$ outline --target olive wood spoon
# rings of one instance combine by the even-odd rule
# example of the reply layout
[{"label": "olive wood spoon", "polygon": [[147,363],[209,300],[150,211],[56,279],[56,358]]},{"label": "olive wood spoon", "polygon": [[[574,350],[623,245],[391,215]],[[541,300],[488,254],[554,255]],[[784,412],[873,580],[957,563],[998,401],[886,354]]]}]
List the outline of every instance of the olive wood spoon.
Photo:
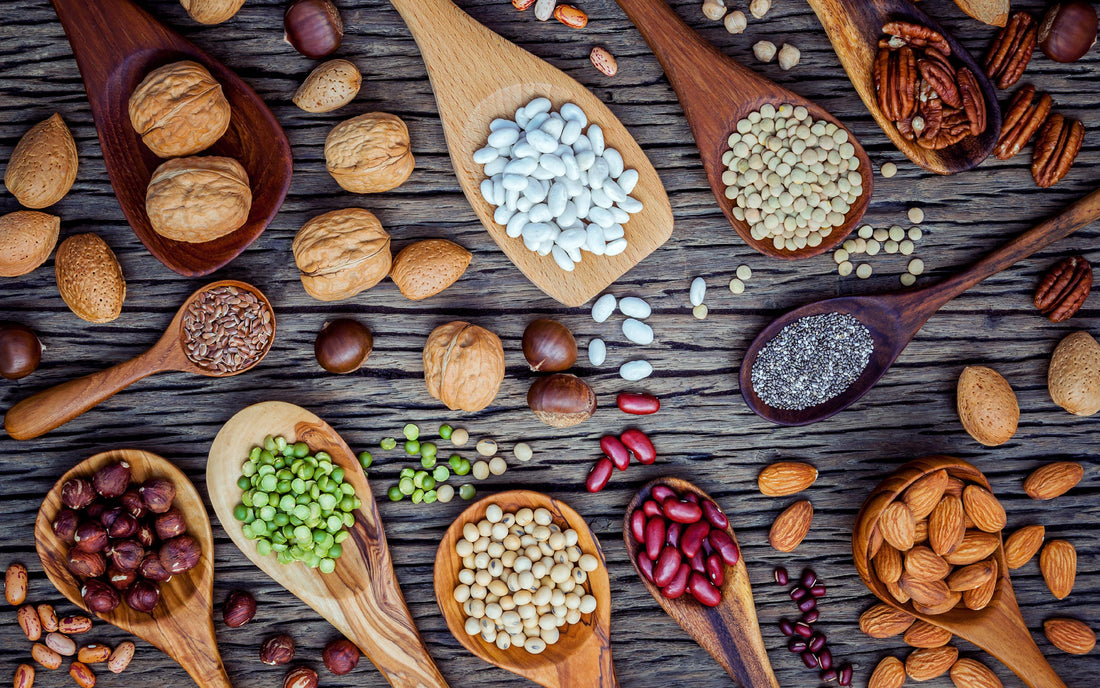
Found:
[{"label": "olive wood spoon", "polygon": [[[850,80],[874,119],[899,150],[920,167],[939,174],[950,174],[974,168],[988,157],[999,138],[1002,119],[996,91],[986,76],[985,71],[953,36],[909,0],[807,0],[821,22]],[[929,150],[903,138],[894,123],[887,118],[878,105],[874,87],[872,69],[884,25],[893,20],[901,20],[926,26],[942,34],[952,49],[951,59],[969,68],[973,73],[982,92],[987,110],[987,127],[978,137],[968,136],[957,143],[938,151]]]},{"label": "olive wood spoon", "polygon": [[[640,489],[627,507],[623,529],[627,553],[644,585],[661,606],[693,639],[715,658],[736,683],[745,688],[780,688],[768,657],[758,622],[748,572],[742,556],[734,566],[725,566],[725,579],[721,587],[722,601],[717,607],[706,607],[686,592],[679,598],[669,600],[639,569],[637,559],[645,544],[635,540],[631,530],[631,517],[651,495],[654,486],[664,485],[681,495],[689,492],[717,504],[710,496],[687,480],[663,476],[652,481]],[[737,546],[737,537],[730,524],[725,530]]]},{"label": "olive wood spoon", "polygon": [[[422,54],[434,90],[451,160],[465,196],[496,243],[519,269],[544,292],[567,306],[579,306],[598,294],[670,238],[674,220],[667,194],[651,162],[624,126],[596,96],[568,75],[483,26],[448,0],[391,0],[410,30]],[[497,117],[513,119],[517,109],[537,97],[547,97],[556,109],[571,101],[582,108],[590,121],[602,127],[607,145],[620,151],[627,167],[638,171],[640,180],[631,194],[645,206],[624,225],[629,247],[616,257],[587,254],[571,273],[561,270],[552,258],[527,250],[521,239],[508,237],[504,227],[493,221],[494,209],[481,195],[480,184],[486,178],[481,165],[473,163],[472,154],[486,145],[490,122]]]},{"label": "olive wood spoon", "polygon": [[[165,371],[180,371],[211,377],[228,377],[242,373],[254,367],[265,357],[274,340],[275,318],[271,305],[263,294],[255,287],[246,283],[232,280],[223,280],[203,286],[186,299],[161,337],[153,347],[139,356],[104,370],[52,387],[20,401],[7,412],[4,419],[5,429],[14,440],[25,440],[40,436],[70,421],[134,383],[152,374]],[[201,367],[187,357],[184,348],[185,333],[182,322],[187,307],[204,292],[218,286],[231,286],[254,293],[271,314],[272,336],[260,357],[250,365],[239,370],[222,372]]]},{"label": "olive wood spoon", "polygon": [[912,603],[900,605],[881,582],[872,573],[872,557],[883,539],[877,524],[882,511],[913,483],[926,475],[944,469],[952,476],[991,489],[986,477],[972,465],[960,459],[946,456],[931,456],[910,462],[899,468],[874,489],[857,516],[852,539],[854,563],[864,583],[883,602],[926,622],[947,630],[981,648],[997,658],[1032,688],[1066,688],[1035,643],[1022,616],[1013,591],[1002,542],[994,553],[998,570],[998,583],[991,601],[983,610],[974,611],[961,606],[939,615],[922,614],[914,609]]},{"label": "olive wood spoon", "polygon": [[97,454],[80,463],[62,476],[47,494],[38,513],[35,526],[36,548],[47,576],[60,593],[75,605],[87,610],[80,591],[82,585],[69,571],[66,564],[69,545],[56,536],[52,528],[53,521],[62,507],[61,492],[63,483],[74,477],[90,478],[103,465],[120,461],[129,463],[133,482],[141,483],[149,478],[157,477],[169,479],[177,489],[174,503],[184,517],[188,534],[200,544],[203,554],[197,566],[160,584],[161,598],[152,614],[134,611],[123,602],[112,612],[94,614],[103,620],[148,642],[164,652],[181,665],[201,688],[230,688],[231,685],[218,651],[212,617],[214,558],[214,545],[210,523],[201,497],[187,477],[169,461],[149,452],[131,449],[117,449]]},{"label": "olive wood spoon", "polygon": [[[739,373],[740,389],[747,404],[759,416],[779,425],[803,425],[823,420],[848,407],[869,391],[886,372],[928,319],[946,303],[976,284],[1100,218],[1100,189],[1079,200],[1056,216],[1043,222],[994,251],[967,269],[941,282],[918,289],[881,294],[833,298],[809,304],[788,312],[771,323],[752,342],[743,359]],[[751,371],[762,348],[786,326],[797,319],[827,313],[850,313],[869,330],[874,342],[874,349],[862,374],[841,394],[823,403],[799,411],[778,409],[767,405],[757,395],[751,382]]]},{"label": "olive wood spoon", "polygon": [[[465,509],[444,534],[436,554],[434,573],[435,594],[442,614],[452,634],[471,653],[489,663],[517,674],[547,688],[618,688],[619,684],[613,669],[610,640],[610,615],[611,597],[606,561],[598,541],[583,517],[563,502],[534,491],[514,490],[484,498]],[[524,508],[549,510],[558,525],[565,523],[578,533],[578,546],[582,552],[595,554],[601,565],[588,575],[587,584],[597,603],[596,611],[583,616],[579,623],[563,628],[558,644],[548,645],[542,654],[531,654],[519,646],[503,650],[477,636],[468,635],[464,627],[466,617],[460,604],[455,600],[453,591],[459,584],[457,576],[463,564],[455,549],[456,542],[463,537],[462,528],[468,522],[479,523],[484,517],[488,506],[495,503],[508,513]]]},{"label": "olive wood spoon", "polygon": [[[210,449],[206,477],[212,506],[226,533],[250,561],[317,612],[363,651],[390,684],[398,688],[446,688],[447,684],[428,653],[407,607],[395,574],[380,516],[367,479],[356,456],[332,427],[306,409],[285,402],[271,401],[252,405],[238,412],[220,429]],[[245,537],[242,523],[233,516],[234,507],[241,502],[241,491],[236,482],[252,447],[261,444],[266,435],[282,436],[289,442],[305,442],[314,451],[326,451],[332,458],[332,463],[344,469],[346,483],[351,484],[362,502],[333,573],[324,574],[301,563],[281,565],[274,556],[260,556],[253,541]]]},{"label": "olive wood spoon", "polygon": [[[229,262],[257,239],[277,213],[289,188],[292,170],[291,150],[283,129],[258,95],[233,72],[128,0],[51,0],[70,42],[87,91],[102,150],[105,165],[124,215],[135,233],[153,256],[177,273],[187,276],[206,276]],[[146,211],[146,191],[154,170],[165,161],[149,151],[131,124],[128,112],[130,94],[152,69],[181,60],[195,61],[206,67],[221,85],[233,111],[228,130],[213,146],[198,155],[222,155],[238,160],[247,172],[252,192],[251,210],[244,225],[226,236],[200,243],[179,242],[162,236],[152,229]]]},{"label": "olive wood spoon", "polygon": [[863,193],[847,213],[843,225],[835,228],[817,247],[808,246],[792,251],[776,248],[771,240],[758,240],[752,237],[749,225],[733,215],[734,204],[725,194],[727,185],[721,180],[728,167],[722,161],[723,153],[729,149],[728,140],[738,121],[767,103],[777,107],[785,103],[805,106],[814,119],[831,122],[846,130],[842,123],[818,105],[739,64],[724,54],[690,28],[664,0],[616,0],[637,27],[657,57],[677,95],[696,142],[713,193],[727,219],[746,243],[763,254],[782,259],[808,258],[833,249],[848,236],[864,215],[873,191],[873,176],[869,157],[849,130],[849,140],[854,146],[860,165]]}]

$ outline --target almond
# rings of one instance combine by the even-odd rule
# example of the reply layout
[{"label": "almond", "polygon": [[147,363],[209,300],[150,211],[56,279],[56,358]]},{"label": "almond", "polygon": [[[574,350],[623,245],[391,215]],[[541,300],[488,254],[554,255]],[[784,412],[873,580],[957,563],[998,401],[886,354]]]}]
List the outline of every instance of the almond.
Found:
[{"label": "almond", "polygon": [[900,501],[895,501],[888,505],[882,512],[878,520],[879,527],[886,542],[890,544],[900,551],[907,551],[913,547],[915,534],[915,520],[913,514],[905,503]]},{"label": "almond", "polygon": [[901,589],[897,582],[884,582],[884,585],[890,593],[893,598],[900,604],[906,604],[911,600],[910,596]]},{"label": "almond", "polygon": [[987,367],[967,366],[958,379],[957,394],[958,413],[964,429],[977,441],[986,446],[997,446],[1005,443],[1015,434],[1020,414],[1017,399],[1010,385],[999,373]]},{"label": "almond", "polygon": [[20,139],[13,152],[4,177],[4,184],[23,206],[33,209],[41,209],[57,203],[68,193],[77,175],[78,157],[76,146],[71,133],[58,113],[35,125]]},{"label": "almond", "polygon": [[1007,520],[1004,508],[990,491],[978,485],[969,485],[964,489],[963,500],[964,510],[979,530],[991,533],[997,533],[1005,527]]},{"label": "almond", "polygon": [[942,469],[927,475],[913,483],[904,493],[903,500],[911,510],[915,519],[920,520],[926,518],[940,501],[947,486],[949,477],[946,470]]},{"label": "almond", "polygon": [[923,604],[914,600],[912,603],[914,608],[918,613],[930,616],[934,616],[946,613],[955,608],[961,601],[961,593],[951,591],[948,596],[938,603],[930,604]]},{"label": "almond", "polygon": [[934,509],[929,518],[928,534],[929,544],[935,553],[942,556],[956,549],[963,539],[966,532],[963,517],[963,506],[960,499],[952,495],[945,495]]},{"label": "almond", "polygon": [[1080,655],[1087,654],[1093,650],[1096,644],[1096,634],[1084,623],[1075,619],[1067,618],[1052,618],[1044,621],[1044,632],[1049,641],[1057,648],[1067,653]]},{"label": "almond", "polygon": [[895,548],[887,543],[883,543],[879,551],[873,559],[875,571],[880,581],[887,583],[896,583],[900,578],[903,572],[903,566],[902,557],[899,551]]},{"label": "almond", "polygon": [[951,564],[957,566],[966,566],[985,559],[995,552],[1000,544],[1000,538],[996,535],[977,530],[966,530],[963,539],[953,551],[943,555],[944,560]]},{"label": "almond", "polygon": [[770,497],[778,497],[791,495],[808,488],[815,482],[818,475],[817,469],[807,463],[793,462],[778,462],[770,465],[763,470],[758,477],[758,488],[761,493]]},{"label": "almond", "polygon": [[960,479],[950,476],[949,477],[944,493],[946,495],[951,495],[961,500],[963,491],[965,487],[965,483]]},{"label": "almond", "polygon": [[951,566],[929,548],[925,546],[917,546],[905,553],[905,571],[912,580],[921,581],[935,581],[944,579],[951,572]]},{"label": "almond", "polygon": [[1083,477],[1084,470],[1080,463],[1073,462],[1055,462],[1039,468],[1032,472],[1027,478],[1024,483],[1025,492],[1032,498],[1038,500],[1048,500],[1062,495],[1077,485]]},{"label": "almond", "polygon": [[[996,572],[985,583],[974,589],[963,592],[962,595],[963,603],[966,608],[976,611],[983,609],[990,603],[997,588],[997,576]],[[996,567],[995,560],[991,560]]]},{"label": "almond", "polygon": [[909,677],[917,681],[926,681],[940,676],[948,671],[956,661],[959,653],[957,648],[948,645],[942,647],[918,649],[909,654],[905,663],[905,669]]},{"label": "almond", "polygon": [[899,582],[901,589],[911,596],[914,603],[929,607],[938,607],[951,597],[951,592],[945,582],[941,580],[931,581],[923,581],[915,580],[907,574],[903,574]]},{"label": "almond", "polygon": [[93,323],[106,323],[114,320],[119,316],[126,293],[126,283],[120,266],[112,250],[98,235],[91,233],[70,236],[59,246],[55,263],[56,280],[63,300],[78,317]]},{"label": "almond", "polygon": [[904,633],[903,640],[907,645],[917,648],[933,648],[945,646],[953,637],[951,632],[922,620],[918,620]]},{"label": "almond", "polygon": [[394,258],[390,272],[390,276],[405,297],[414,300],[421,300],[439,293],[449,287],[462,276],[471,260],[471,253],[459,245],[444,239],[430,239],[414,243],[401,250]]},{"label": "almond", "polygon": [[928,540],[928,536],[929,522],[927,518],[917,520],[915,524],[914,537],[914,544],[926,543]]},{"label": "almond", "polygon": [[1062,599],[1068,596],[1072,590],[1075,579],[1077,564],[1077,557],[1075,549],[1072,544],[1064,540],[1051,540],[1043,549],[1040,555],[1040,570],[1049,589],[1056,598]]},{"label": "almond", "polygon": [[360,90],[362,79],[359,69],[350,61],[343,59],[336,59],[325,62],[314,69],[298,89],[291,101],[302,110],[312,113],[326,113],[340,108],[354,100]]},{"label": "almond", "polygon": [[915,617],[908,613],[883,603],[878,603],[861,614],[859,621],[859,625],[862,632],[871,638],[882,639],[892,637],[903,633],[914,623]]},{"label": "almond", "polygon": [[900,660],[895,657],[889,656],[883,659],[876,667],[869,680],[868,684],[868,688],[901,688],[905,682],[906,674],[904,666]]},{"label": "almond", "polygon": [[1078,331],[1070,334],[1061,341],[1053,353],[1048,371],[1048,390],[1054,403],[1073,414],[1081,416],[1091,416],[1100,410],[1100,345],[1088,332]]},{"label": "almond", "polygon": [[40,212],[21,210],[0,216],[0,277],[13,277],[28,274],[47,260],[57,242],[60,226],[60,217]]},{"label": "almond", "polygon": [[990,669],[980,662],[969,658],[965,658],[957,661],[951,668],[950,677],[956,688],[1003,688],[1003,684]]},{"label": "almond", "polygon": [[996,565],[992,559],[987,560],[960,568],[951,573],[947,580],[948,588],[953,591],[962,592],[979,588],[996,575]]},{"label": "almond", "polygon": [[1009,569],[1017,569],[1023,566],[1032,559],[1042,546],[1045,535],[1045,527],[1041,525],[1029,525],[1019,529],[1007,538],[1004,545],[1006,562]]},{"label": "almond", "polygon": [[797,548],[809,531],[813,517],[813,508],[809,500],[802,500],[791,505],[778,516],[770,529],[769,540],[772,546],[780,552],[790,552]]}]

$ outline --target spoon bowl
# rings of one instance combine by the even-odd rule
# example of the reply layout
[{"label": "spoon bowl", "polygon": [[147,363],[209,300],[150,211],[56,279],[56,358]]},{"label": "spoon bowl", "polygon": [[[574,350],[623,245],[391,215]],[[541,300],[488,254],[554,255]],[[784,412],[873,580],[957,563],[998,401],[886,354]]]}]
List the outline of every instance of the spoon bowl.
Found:
[{"label": "spoon bowl", "polygon": [[[516,489],[487,497],[469,506],[446,531],[437,550],[434,571],[434,582],[436,598],[447,625],[454,637],[471,653],[487,662],[529,679],[548,688],[617,688],[619,684],[614,674],[609,636],[611,596],[606,561],[597,539],[584,519],[565,503],[538,492]],[[559,642],[546,647],[544,652],[536,655],[516,646],[504,650],[464,631],[465,616],[461,605],[454,598],[453,591],[459,584],[458,575],[462,562],[454,547],[463,536],[462,530],[465,523],[477,523],[483,519],[489,504],[498,504],[506,513],[525,508],[550,510],[556,524],[566,524],[578,533],[578,546],[582,552],[594,554],[600,561],[600,567],[587,575],[591,593],[597,600],[597,611],[583,616],[581,621],[562,631]]]},{"label": "spoon bowl", "polygon": [[218,652],[212,617],[212,588],[214,568],[214,545],[210,523],[202,499],[189,479],[170,462],[152,453],[130,449],[117,449],[98,454],[80,463],[66,473],[47,494],[38,513],[35,526],[36,547],[46,575],[60,593],[75,605],[87,609],[80,592],[81,584],[67,569],[66,560],[69,546],[53,533],[52,522],[62,507],[61,490],[63,483],[74,477],[88,478],[106,464],[123,461],[130,465],[132,480],[139,483],[153,476],[169,479],[176,488],[175,504],[186,522],[187,532],[199,542],[203,555],[196,567],[159,585],[161,592],[160,602],[151,614],[134,611],[123,602],[113,612],[95,615],[111,624],[145,640],[170,656],[184,668],[201,688],[230,688],[230,683]]}]

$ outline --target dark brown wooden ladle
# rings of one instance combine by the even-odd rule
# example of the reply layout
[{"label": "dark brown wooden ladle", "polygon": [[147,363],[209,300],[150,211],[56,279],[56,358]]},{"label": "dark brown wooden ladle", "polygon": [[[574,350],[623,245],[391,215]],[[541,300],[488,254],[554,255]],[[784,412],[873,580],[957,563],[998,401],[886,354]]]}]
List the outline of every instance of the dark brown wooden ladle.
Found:
[{"label": "dark brown wooden ladle", "polygon": [[[747,404],[758,415],[779,425],[805,425],[825,419],[846,408],[867,393],[886,372],[927,320],[946,303],[976,284],[1100,218],[1100,189],[1076,202],[1058,215],[1043,222],[990,254],[966,270],[939,283],[919,289],[884,294],[833,298],[809,304],[786,313],[766,327],[751,344],[742,361],[739,376],[741,392]],[[853,315],[869,330],[875,344],[870,360],[863,372],[843,393],[823,403],[801,410],[784,410],[771,407],[758,397],[752,385],[751,373],[761,349],[789,324],[801,318],[827,313],[840,313]]]}]

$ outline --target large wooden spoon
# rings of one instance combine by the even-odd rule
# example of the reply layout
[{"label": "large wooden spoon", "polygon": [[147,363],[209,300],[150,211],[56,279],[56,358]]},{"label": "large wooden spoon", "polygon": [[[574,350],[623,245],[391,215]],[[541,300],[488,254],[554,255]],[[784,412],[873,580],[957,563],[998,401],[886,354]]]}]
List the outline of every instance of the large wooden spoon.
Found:
[{"label": "large wooden spoon", "polygon": [[[708,607],[699,603],[689,594],[673,600],[664,597],[660,589],[648,580],[638,567],[638,555],[645,547],[633,537],[630,524],[633,513],[649,499],[655,486],[663,485],[681,495],[692,493],[702,500],[715,501],[689,481],[670,477],[662,477],[652,481],[639,490],[627,508],[624,522],[623,535],[628,555],[645,586],[665,611],[698,643],[711,654],[741,688],[780,688],[769,661],[759,626],[748,573],[743,557],[732,567],[727,566],[725,578],[721,587],[722,601],[717,607]],[[738,544],[731,524],[726,529],[727,534]]]},{"label": "large wooden spoon", "polygon": [[[807,0],[822,24],[851,82],[878,124],[902,153],[919,166],[938,174],[951,174],[973,168],[986,159],[992,151],[1000,135],[1001,114],[996,92],[982,68],[954,37],[934,20],[908,0]],[[952,146],[936,151],[925,149],[903,138],[894,123],[886,117],[878,105],[873,84],[872,69],[884,23],[896,20],[906,21],[926,26],[942,34],[952,49],[951,59],[961,63],[972,71],[985,98],[988,125],[978,137],[968,136]]]},{"label": "large wooden spoon", "polygon": [[[739,374],[741,392],[748,406],[761,417],[781,425],[803,425],[823,420],[846,408],[863,396],[886,372],[928,319],[945,304],[979,282],[1009,267],[1100,218],[1100,189],[1079,200],[1058,215],[1043,222],[985,257],[969,268],[946,280],[920,289],[883,294],[833,298],[809,304],[788,312],[767,326],[754,340],[744,356]],[[773,408],[760,399],[752,385],[752,369],[762,348],[789,324],[802,318],[827,313],[851,314],[869,330],[874,342],[874,348],[868,364],[861,375],[841,394],[823,403],[801,410],[788,410]]]},{"label": "large wooden spoon", "polygon": [[[254,368],[266,355],[274,341],[275,331],[275,317],[269,301],[258,289],[247,283],[231,280],[224,280],[205,285],[188,297],[156,344],[143,354],[107,369],[61,384],[38,393],[19,402],[8,411],[4,419],[5,428],[12,439],[21,440],[35,438],[70,421],[132,384],[152,374],[165,371],[181,371],[212,377],[230,377]],[[186,337],[182,319],[189,305],[206,291],[223,286],[227,286],[253,293],[265,307],[270,317],[272,330],[263,353],[250,364],[239,369],[223,371],[200,366],[187,355],[184,344]]]},{"label": "large wooden spoon", "polygon": [[[518,490],[500,493],[483,499],[468,507],[445,532],[437,552],[434,571],[434,582],[436,598],[448,627],[454,636],[468,651],[487,662],[529,679],[547,688],[618,688],[619,684],[613,669],[610,640],[610,615],[611,597],[605,559],[598,541],[583,518],[565,503],[538,492]],[[470,522],[477,523],[483,519],[489,504],[498,504],[506,513],[525,508],[550,510],[556,524],[566,524],[578,533],[578,545],[582,551],[599,557],[600,567],[587,575],[591,593],[597,600],[597,610],[562,632],[558,644],[548,645],[543,653],[534,656],[518,646],[503,650],[477,636],[468,635],[464,627],[466,616],[453,594],[459,582],[457,576],[463,564],[455,549],[456,542],[463,537],[463,526]]]},{"label": "large wooden spoon", "polygon": [[729,149],[728,140],[738,121],[765,104],[805,106],[814,119],[831,122],[842,128],[843,124],[818,105],[775,83],[732,60],[690,28],[664,0],[616,0],[644,37],[657,57],[677,95],[691,128],[713,193],[727,219],[746,243],[765,255],[785,259],[807,258],[833,249],[845,239],[864,215],[873,191],[873,174],[867,154],[853,135],[849,134],[860,163],[863,193],[848,212],[843,225],[836,228],[816,247],[809,246],[793,251],[777,249],[771,240],[758,240],[752,237],[749,225],[733,215],[734,204],[725,194],[727,185],[721,180],[728,167],[722,163],[722,155]]},{"label": "large wooden spoon", "polygon": [[[172,270],[187,276],[204,276],[225,265],[257,239],[277,213],[289,188],[292,170],[291,151],[283,129],[257,94],[229,69],[149,15],[130,0],[51,0],[69,39],[86,88],[99,137],[105,165],[124,215],[139,239],[154,256]],[[245,224],[234,232],[209,242],[189,243],[169,239],[153,232],[145,208],[146,191],[153,172],[163,161],[146,147],[128,119],[128,101],[133,90],[151,70],[182,59],[202,63],[222,86],[233,112],[228,130],[217,143],[200,155],[221,155],[237,159],[248,173],[252,192],[252,206]]]},{"label": "large wooden spoon", "polygon": [[[518,268],[543,291],[567,306],[578,306],[595,296],[671,237],[673,222],[671,207],[660,179],[642,149],[612,112],[585,87],[561,71],[483,26],[448,0],[390,0],[409,27],[421,50],[435,94],[452,162],[464,194],[494,240]],[[493,221],[494,207],[485,201],[479,190],[485,176],[481,165],[473,163],[473,153],[486,145],[490,122],[497,117],[513,118],[517,108],[540,96],[548,98],[556,109],[571,101],[582,108],[590,121],[603,129],[607,145],[621,152],[627,168],[637,169],[640,179],[632,195],[644,204],[644,209],[624,225],[629,248],[615,257],[586,255],[572,273],[561,270],[551,256],[541,256],[526,249],[521,239],[508,237],[504,227]]]},{"label": "large wooden spoon", "polygon": [[991,602],[984,609],[977,611],[959,607],[941,615],[926,615],[915,610],[911,602],[901,606],[872,572],[872,558],[883,538],[878,528],[879,518],[885,508],[899,497],[911,484],[928,474],[944,469],[951,476],[991,489],[986,477],[976,468],[963,460],[945,456],[931,456],[911,462],[901,467],[874,489],[858,514],[852,540],[854,561],[861,578],[871,591],[885,603],[936,626],[943,628],[992,654],[1033,688],[1066,688],[1064,683],[1045,659],[1034,641],[1022,616],[1013,591],[1002,543],[994,554],[998,567],[998,583]]},{"label": "large wooden spoon", "polygon": [[[258,567],[321,615],[364,652],[391,685],[400,688],[446,688],[447,684],[428,653],[407,608],[395,574],[378,510],[366,477],[355,455],[334,429],[311,412],[289,403],[273,401],[252,405],[237,413],[221,428],[210,449],[207,470],[207,483],[211,502],[220,523],[240,550]],[[333,463],[345,469],[345,481],[353,486],[363,505],[355,512],[355,524],[332,574],[324,574],[301,563],[282,565],[272,556],[260,556],[253,541],[245,537],[242,523],[232,516],[242,497],[236,482],[252,447],[263,443],[265,435],[280,435],[290,442],[304,441],[314,451],[327,451]]]},{"label": "large wooden spoon", "polygon": [[181,665],[201,688],[231,688],[230,682],[218,652],[212,616],[212,588],[214,568],[214,546],[211,527],[202,499],[188,478],[170,462],[152,453],[130,449],[119,449],[100,453],[82,462],[66,473],[47,494],[37,516],[35,528],[36,547],[46,575],[62,595],[81,608],[87,609],[80,592],[81,584],[68,570],[66,563],[69,546],[53,533],[52,522],[62,507],[61,488],[65,481],[75,477],[88,478],[104,465],[124,460],[130,465],[132,480],[139,483],[149,478],[158,477],[169,479],[176,488],[175,504],[183,515],[188,533],[200,543],[203,555],[197,567],[160,584],[161,600],[151,615],[137,612],[122,604],[110,613],[96,615],[105,621],[145,640],[166,653]]}]

